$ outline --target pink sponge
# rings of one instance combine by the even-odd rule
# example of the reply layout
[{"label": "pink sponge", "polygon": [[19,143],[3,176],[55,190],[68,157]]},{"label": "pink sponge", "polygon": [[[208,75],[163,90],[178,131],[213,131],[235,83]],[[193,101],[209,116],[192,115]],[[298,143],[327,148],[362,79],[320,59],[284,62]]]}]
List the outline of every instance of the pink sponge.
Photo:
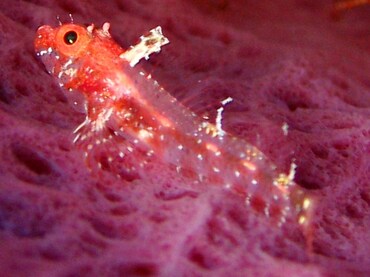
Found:
[{"label": "pink sponge", "polygon": [[[331,1],[213,1],[209,0],[195,1],[54,1],[1,1],[0,6],[0,267],[2,276],[321,276],[370,276],[370,52],[370,10],[366,6],[350,11],[338,22],[330,18]],[[46,24],[57,26],[57,15],[62,22],[70,22],[69,13],[77,23],[94,23],[100,26],[107,21],[111,22],[113,36],[125,49],[136,42],[140,36],[159,24],[172,43],[142,65],[162,87],[198,114],[215,117],[220,101],[228,97],[235,99],[223,111],[223,129],[259,148],[282,171],[287,172],[292,161],[297,164],[295,181],[317,199],[311,223],[304,232],[292,218],[280,227],[247,209],[239,196],[217,187],[192,185],[161,160],[151,165],[146,179],[134,178],[118,179],[105,167],[97,174],[90,173],[85,163],[83,152],[74,146],[72,132],[84,119],[84,112],[70,104],[71,100],[47,72],[34,54],[33,41],[37,27]]]}]

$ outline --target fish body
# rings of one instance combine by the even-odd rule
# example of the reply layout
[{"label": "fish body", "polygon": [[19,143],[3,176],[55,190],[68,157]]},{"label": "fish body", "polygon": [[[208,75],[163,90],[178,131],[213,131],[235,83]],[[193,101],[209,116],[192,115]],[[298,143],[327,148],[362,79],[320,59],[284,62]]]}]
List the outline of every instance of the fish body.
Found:
[{"label": "fish body", "polygon": [[[140,43],[127,50],[120,47],[111,37],[107,23],[100,29],[92,25],[87,27],[70,23],[54,28],[45,25],[38,29],[35,41],[35,50],[49,72],[68,93],[81,93],[86,100],[86,119],[76,130],[75,143],[83,147],[87,157],[100,147],[109,154],[107,160],[103,161],[94,159],[90,160],[90,164],[116,164],[117,175],[133,176],[142,175],[147,165],[157,158],[196,183],[216,185],[240,195],[245,204],[260,214],[273,219],[281,226],[289,216],[296,217],[299,224],[308,225],[312,209],[312,199],[294,181],[294,164],[288,174],[281,173],[260,150],[243,140],[229,134],[222,129],[222,112],[219,113],[214,125],[193,113],[166,91],[136,64],[143,58],[147,59],[152,52],[158,52],[161,46],[168,43],[168,39],[163,36],[160,27],[154,29],[146,36],[141,37]],[[133,154],[140,163],[120,162],[131,158]],[[107,147],[102,146],[108,141]],[[228,99],[223,105],[232,100]]]}]

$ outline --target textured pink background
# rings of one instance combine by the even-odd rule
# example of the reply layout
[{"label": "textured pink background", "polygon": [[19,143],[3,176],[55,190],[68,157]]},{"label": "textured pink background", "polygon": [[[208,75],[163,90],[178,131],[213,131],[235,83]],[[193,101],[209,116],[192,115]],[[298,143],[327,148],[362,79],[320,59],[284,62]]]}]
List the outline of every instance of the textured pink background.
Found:
[{"label": "textured pink background", "polygon": [[[370,5],[349,12],[338,22],[330,18],[331,1],[285,0],[268,1],[218,0],[105,1],[25,1],[0,1],[0,271],[2,276],[207,276],[365,276],[370,274]],[[282,170],[287,171],[293,158],[298,166],[296,181],[319,199],[311,227],[312,249],[308,249],[305,239],[293,221],[280,228],[270,226],[269,221],[248,212],[239,198],[212,187],[193,188],[185,184],[164,165],[154,165],[150,174],[157,177],[147,181],[119,182],[106,171],[97,179],[86,169],[82,153],[71,144],[71,132],[84,119],[84,115],[69,105],[66,97],[33,54],[33,39],[37,27],[44,24],[57,25],[56,15],[68,23],[71,12],[76,23],[111,23],[113,36],[125,48],[136,42],[139,35],[160,24],[172,43],[143,65],[164,88],[199,113],[216,111],[219,101],[231,95],[235,101],[226,107],[224,125],[225,129],[259,147]],[[286,122],[289,126],[288,136],[284,136],[281,127]]]}]

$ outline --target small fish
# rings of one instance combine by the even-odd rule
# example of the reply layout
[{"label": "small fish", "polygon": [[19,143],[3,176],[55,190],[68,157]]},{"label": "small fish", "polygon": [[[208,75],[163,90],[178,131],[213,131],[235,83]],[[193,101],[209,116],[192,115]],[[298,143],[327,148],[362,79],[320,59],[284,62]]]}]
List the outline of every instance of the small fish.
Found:
[{"label": "small fish", "polygon": [[333,10],[332,14],[334,18],[338,19],[343,12],[354,8],[368,4],[370,4],[370,0],[338,0],[336,1],[335,1]]},{"label": "small fish", "polygon": [[[138,44],[126,50],[120,47],[110,36],[108,22],[99,28],[68,23],[55,28],[48,26],[41,26],[37,32],[34,45],[36,53],[41,59],[47,70],[69,94],[78,93],[82,94],[86,100],[86,119],[75,131],[76,136],[74,142],[85,151],[90,166],[109,167],[119,176],[145,176],[145,167],[156,159],[166,164],[196,183],[215,185],[239,195],[246,205],[259,214],[272,219],[280,225],[284,223],[288,217],[294,217],[301,226],[309,225],[314,200],[294,182],[295,165],[293,163],[289,174],[279,172],[260,150],[243,140],[229,134],[222,129],[222,115],[223,107],[233,100],[227,97],[221,104],[214,124],[198,116],[189,110],[166,91],[137,65],[141,59],[148,59],[150,54],[159,52],[162,46],[170,42],[163,34],[160,27],[151,30],[148,35],[142,37]],[[101,151],[109,154],[105,161],[99,160],[92,153]],[[133,156],[136,162],[129,162]]]}]

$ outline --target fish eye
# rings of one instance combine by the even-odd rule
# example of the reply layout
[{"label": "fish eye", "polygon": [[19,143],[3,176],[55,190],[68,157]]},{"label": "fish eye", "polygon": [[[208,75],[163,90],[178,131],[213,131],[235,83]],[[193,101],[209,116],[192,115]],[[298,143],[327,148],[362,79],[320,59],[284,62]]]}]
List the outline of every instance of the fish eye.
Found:
[{"label": "fish eye", "polygon": [[59,55],[71,57],[76,57],[83,53],[84,49],[88,46],[92,39],[92,36],[84,26],[74,24],[65,24],[57,28],[54,39],[54,43],[53,47],[58,51]]},{"label": "fish eye", "polygon": [[65,33],[64,38],[64,42],[69,45],[70,45],[74,44],[77,40],[78,37],[76,32],[74,31],[69,31]]}]

